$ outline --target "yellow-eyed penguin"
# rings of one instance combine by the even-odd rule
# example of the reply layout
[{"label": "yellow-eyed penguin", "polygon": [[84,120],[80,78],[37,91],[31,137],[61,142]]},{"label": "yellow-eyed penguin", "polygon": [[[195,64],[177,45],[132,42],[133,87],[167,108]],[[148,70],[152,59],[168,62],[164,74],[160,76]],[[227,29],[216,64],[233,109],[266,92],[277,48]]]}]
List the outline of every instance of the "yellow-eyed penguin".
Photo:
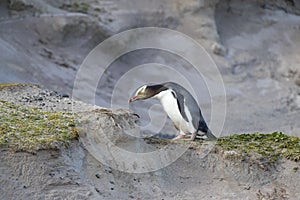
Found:
[{"label": "yellow-eyed penguin", "polygon": [[[208,127],[203,117],[200,109],[196,101],[193,97],[185,88],[178,84],[173,82],[167,82],[162,84],[150,85],[145,85],[137,89],[136,93],[133,97],[129,99],[129,103],[138,100],[144,100],[150,98],[159,99],[164,109],[168,116],[173,122],[176,129],[180,131],[178,136],[173,139],[174,140],[183,138],[187,134],[191,134],[190,140],[194,140],[197,135],[205,135],[210,139],[217,139],[212,133]],[[203,132],[204,134],[199,133],[199,131]]]}]

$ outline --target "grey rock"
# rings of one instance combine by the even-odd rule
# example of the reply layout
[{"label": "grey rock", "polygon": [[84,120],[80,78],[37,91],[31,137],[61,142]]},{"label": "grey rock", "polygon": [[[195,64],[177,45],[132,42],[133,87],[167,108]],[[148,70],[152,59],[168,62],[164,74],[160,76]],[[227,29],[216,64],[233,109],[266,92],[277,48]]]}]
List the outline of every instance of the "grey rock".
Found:
[{"label": "grey rock", "polygon": [[300,71],[296,77],[295,82],[297,86],[300,86]]},{"label": "grey rock", "polygon": [[227,50],[226,49],[222,44],[218,43],[214,43],[211,48],[212,48],[213,53],[220,56],[225,56],[227,54]]},{"label": "grey rock", "polygon": [[101,176],[98,172],[95,176],[98,178],[101,178]]}]

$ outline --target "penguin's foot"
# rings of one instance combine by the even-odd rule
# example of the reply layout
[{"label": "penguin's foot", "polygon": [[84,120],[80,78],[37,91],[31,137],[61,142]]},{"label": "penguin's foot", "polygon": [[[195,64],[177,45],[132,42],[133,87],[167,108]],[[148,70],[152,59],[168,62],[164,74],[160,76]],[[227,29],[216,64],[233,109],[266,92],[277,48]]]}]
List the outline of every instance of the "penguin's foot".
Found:
[{"label": "penguin's foot", "polygon": [[191,134],[190,138],[186,139],[184,139],[182,140],[189,141],[194,141],[196,137],[196,133],[192,134]]},{"label": "penguin's foot", "polygon": [[192,133],[190,137],[190,141],[194,141],[196,137],[196,133]]},{"label": "penguin's foot", "polygon": [[179,135],[172,139],[172,141],[173,141],[184,138],[186,136],[182,134],[179,134]]}]

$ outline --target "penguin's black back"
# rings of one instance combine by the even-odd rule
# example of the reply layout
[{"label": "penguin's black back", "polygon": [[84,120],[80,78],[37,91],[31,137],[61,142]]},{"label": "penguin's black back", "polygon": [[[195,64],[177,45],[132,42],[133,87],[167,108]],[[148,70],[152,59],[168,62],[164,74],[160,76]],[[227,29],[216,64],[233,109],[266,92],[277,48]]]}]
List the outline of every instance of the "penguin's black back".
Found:
[{"label": "penguin's black back", "polygon": [[[184,101],[187,108],[188,108],[190,113],[192,117],[192,121],[193,125],[198,132],[199,130],[205,133],[207,133],[209,129],[202,115],[200,108],[198,104],[194,98],[187,89],[176,83],[172,82],[167,82],[160,85],[171,89],[176,93],[178,101],[182,102],[182,106]],[[184,110],[181,110],[181,113],[183,117],[185,116]]]}]

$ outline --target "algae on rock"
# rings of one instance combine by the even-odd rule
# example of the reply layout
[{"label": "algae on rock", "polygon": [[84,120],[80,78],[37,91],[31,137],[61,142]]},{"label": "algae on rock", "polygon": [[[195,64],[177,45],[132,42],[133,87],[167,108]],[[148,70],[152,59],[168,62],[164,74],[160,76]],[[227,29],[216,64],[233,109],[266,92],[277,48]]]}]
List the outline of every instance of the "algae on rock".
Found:
[{"label": "algae on rock", "polygon": [[75,121],[74,114],[65,112],[51,112],[41,111],[36,108],[27,108],[19,106],[13,103],[0,100],[0,146],[5,146],[17,151],[25,151],[32,152],[43,149],[56,149],[60,146],[69,144],[70,140],[78,138],[77,130],[75,126]]},{"label": "algae on rock", "polygon": [[224,150],[230,151],[231,150],[246,154],[250,156],[252,155],[256,155],[262,159],[266,159],[271,162],[276,162],[280,158],[286,158],[295,161],[300,161],[300,138],[286,135],[280,132],[273,132],[275,133],[267,134],[256,133],[254,134],[243,134],[239,135],[235,134],[230,136],[223,137],[218,140],[217,144]]}]

